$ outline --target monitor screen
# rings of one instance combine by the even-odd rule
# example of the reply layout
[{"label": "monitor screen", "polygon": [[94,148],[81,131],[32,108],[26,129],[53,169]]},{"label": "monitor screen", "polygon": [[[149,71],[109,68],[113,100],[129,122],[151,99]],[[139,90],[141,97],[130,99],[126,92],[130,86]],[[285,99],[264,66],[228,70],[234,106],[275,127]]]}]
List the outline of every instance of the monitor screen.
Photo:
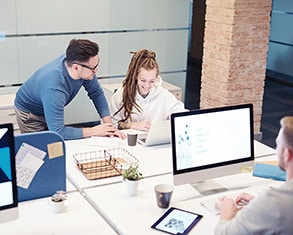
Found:
[{"label": "monitor screen", "polygon": [[12,124],[0,124],[0,223],[12,220],[18,218],[18,199],[17,194],[16,173],[15,165],[14,142],[14,137],[13,128]]},{"label": "monitor screen", "polygon": [[175,113],[171,115],[172,151],[173,165],[174,185],[189,183],[194,184],[214,178],[232,174],[240,173],[243,166],[253,166],[254,156],[253,112],[253,108],[252,104],[244,104],[240,105],[229,106]]}]

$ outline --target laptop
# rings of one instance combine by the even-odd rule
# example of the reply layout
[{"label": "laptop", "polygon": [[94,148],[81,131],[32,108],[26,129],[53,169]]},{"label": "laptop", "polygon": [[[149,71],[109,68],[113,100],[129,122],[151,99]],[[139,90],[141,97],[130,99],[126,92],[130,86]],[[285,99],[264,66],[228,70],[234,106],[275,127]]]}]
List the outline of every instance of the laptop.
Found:
[{"label": "laptop", "polygon": [[148,132],[147,133],[139,134],[138,137],[138,143],[144,146],[149,146],[158,145],[167,144],[171,143],[171,131],[170,120],[165,120],[167,121],[161,121],[153,122]]}]

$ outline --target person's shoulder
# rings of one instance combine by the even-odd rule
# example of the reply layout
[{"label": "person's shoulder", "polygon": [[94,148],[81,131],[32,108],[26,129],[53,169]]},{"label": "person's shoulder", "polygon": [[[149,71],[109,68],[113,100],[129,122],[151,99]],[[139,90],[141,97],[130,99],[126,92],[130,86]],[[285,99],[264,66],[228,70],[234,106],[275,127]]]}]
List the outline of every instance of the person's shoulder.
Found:
[{"label": "person's shoulder", "polygon": [[[56,59],[52,61],[48,64],[42,68],[38,70],[38,76],[41,77],[46,80],[47,87],[49,84],[54,85],[59,84],[63,84],[64,82],[64,71],[61,62],[58,62],[58,60],[60,61],[57,57]],[[49,78],[51,79],[48,79]]]},{"label": "person's shoulder", "polygon": [[62,55],[57,56],[59,57],[54,58],[46,64],[54,66],[57,64],[58,64],[62,65],[63,63],[64,60],[65,62],[66,57],[63,53]]},{"label": "person's shoulder", "polygon": [[39,69],[41,71],[44,73],[46,73],[55,74],[55,75],[59,73],[63,74],[63,62],[65,59],[65,55],[62,55],[52,60]]}]

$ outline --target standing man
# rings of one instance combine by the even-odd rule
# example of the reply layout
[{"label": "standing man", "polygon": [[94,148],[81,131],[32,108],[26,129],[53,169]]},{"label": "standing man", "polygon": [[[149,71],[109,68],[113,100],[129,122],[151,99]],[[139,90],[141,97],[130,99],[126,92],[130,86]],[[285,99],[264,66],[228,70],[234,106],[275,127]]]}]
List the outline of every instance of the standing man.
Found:
[{"label": "standing man", "polygon": [[[281,124],[281,128],[276,139],[278,163],[280,168],[286,172],[286,183],[279,188],[272,188],[260,195],[254,198],[253,196],[246,193],[241,194],[233,202],[233,199],[225,197],[219,199],[219,201],[216,205],[220,212],[220,220],[215,230],[215,234],[235,234],[239,235],[244,234],[276,234],[289,235],[293,234],[293,182],[293,116],[282,118],[280,122]],[[247,205],[239,208],[235,205],[246,200]]]},{"label": "standing man", "polygon": [[[114,127],[112,123],[108,106],[104,93],[97,79],[96,72],[97,72],[100,59],[98,54],[99,52],[99,46],[95,43],[91,41],[83,39],[72,39],[69,44],[66,51],[66,55],[62,55],[37,70],[19,89],[16,94],[15,102],[15,109],[17,121],[20,128],[21,133],[35,132],[48,130],[57,132],[66,140],[83,138],[93,136],[117,136],[125,139],[125,135]],[[104,124],[97,125],[93,127],[83,128],[75,128],[64,125],[64,107],[69,104],[77,94],[82,86],[86,89],[89,97],[92,101]]]}]

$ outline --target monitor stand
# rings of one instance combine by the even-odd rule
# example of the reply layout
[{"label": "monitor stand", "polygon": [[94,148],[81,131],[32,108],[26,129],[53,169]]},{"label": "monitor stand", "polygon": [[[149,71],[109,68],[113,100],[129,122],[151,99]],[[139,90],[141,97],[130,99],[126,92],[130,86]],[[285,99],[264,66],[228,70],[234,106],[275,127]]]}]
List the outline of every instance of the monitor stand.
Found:
[{"label": "monitor stand", "polygon": [[212,180],[206,180],[192,185],[200,194],[205,195],[209,195],[218,193],[222,192],[227,191],[227,188],[224,187],[217,183]]}]

